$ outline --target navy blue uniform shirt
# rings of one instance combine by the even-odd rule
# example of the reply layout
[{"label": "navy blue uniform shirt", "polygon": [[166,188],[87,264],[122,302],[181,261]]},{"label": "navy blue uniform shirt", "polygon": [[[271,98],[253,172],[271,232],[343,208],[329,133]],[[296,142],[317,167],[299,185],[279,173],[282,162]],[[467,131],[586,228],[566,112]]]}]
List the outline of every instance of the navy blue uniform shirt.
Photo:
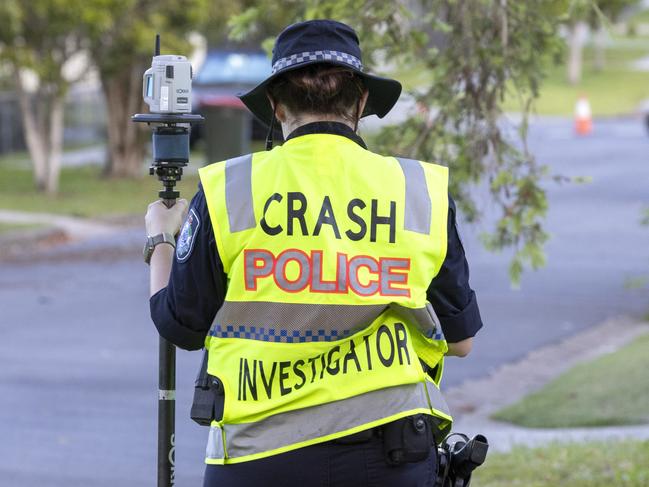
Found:
[{"label": "navy blue uniform shirt", "polygon": [[[159,334],[182,349],[195,350],[203,347],[205,337],[225,297],[227,281],[219,256],[203,190],[201,184],[191,202],[188,218],[184,225],[191,232],[181,232],[168,286],[150,298],[151,315]],[[427,291],[427,296],[440,320],[446,340],[452,344],[473,336],[483,326],[474,292],[469,285],[469,269],[462,244],[456,228],[455,202],[449,197],[447,254],[439,272],[432,281]],[[348,125],[332,122],[316,122],[297,128],[287,139],[313,133],[331,133],[347,137],[366,148],[361,138]]]}]

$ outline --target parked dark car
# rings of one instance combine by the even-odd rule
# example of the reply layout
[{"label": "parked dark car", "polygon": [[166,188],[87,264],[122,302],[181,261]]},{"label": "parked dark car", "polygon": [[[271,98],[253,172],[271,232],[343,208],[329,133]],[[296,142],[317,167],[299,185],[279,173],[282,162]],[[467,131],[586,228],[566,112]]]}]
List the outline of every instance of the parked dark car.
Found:
[{"label": "parked dark car", "polygon": [[[271,72],[271,61],[263,51],[226,50],[210,50],[192,83],[192,104],[194,113],[202,114],[204,105],[246,109],[236,95],[247,91],[265,79]],[[266,127],[255,119],[252,123],[252,135],[254,139],[260,140],[265,138]],[[200,125],[196,125],[192,129],[191,138],[193,143],[202,137]]]}]

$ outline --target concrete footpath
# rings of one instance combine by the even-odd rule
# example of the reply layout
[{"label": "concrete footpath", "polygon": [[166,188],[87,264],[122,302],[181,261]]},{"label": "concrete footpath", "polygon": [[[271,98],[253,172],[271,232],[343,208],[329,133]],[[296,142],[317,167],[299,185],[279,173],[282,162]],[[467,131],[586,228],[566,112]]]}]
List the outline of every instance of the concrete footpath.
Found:
[{"label": "concrete footpath", "polygon": [[115,234],[116,227],[113,225],[105,224],[99,221],[84,218],[44,213],[23,212],[17,211],[0,209],[0,222],[16,224],[34,224],[47,226],[64,232],[67,238],[74,240],[86,239]]},{"label": "concrete footpath", "polygon": [[462,385],[443,391],[455,418],[454,431],[461,432],[469,435],[482,434],[487,437],[494,451],[507,451],[518,445],[537,446],[550,442],[623,439],[628,438],[649,439],[649,425],[581,428],[557,428],[547,429],[522,427],[491,419],[490,415],[536,391],[577,364],[592,360],[602,355],[616,351],[643,334],[649,333],[649,323],[623,317],[607,321],[557,343],[534,350],[521,360],[503,365],[489,376],[466,381]]}]

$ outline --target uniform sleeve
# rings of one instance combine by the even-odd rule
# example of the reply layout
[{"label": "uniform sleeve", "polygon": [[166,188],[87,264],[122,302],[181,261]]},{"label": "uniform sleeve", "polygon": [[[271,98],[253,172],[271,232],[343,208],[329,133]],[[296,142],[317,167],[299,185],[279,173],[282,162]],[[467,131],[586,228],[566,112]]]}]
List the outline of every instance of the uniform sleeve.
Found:
[{"label": "uniform sleeve", "polygon": [[458,234],[456,223],[456,210],[454,201],[449,195],[448,230],[448,237],[447,254],[439,272],[432,281],[427,291],[427,297],[439,318],[446,340],[450,343],[455,343],[474,336],[483,326],[475,294],[469,284],[469,269],[463,246]]},{"label": "uniform sleeve", "polygon": [[213,320],[225,297],[226,279],[218,253],[203,189],[200,184],[198,191],[192,200],[187,219],[182,228],[178,238],[177,247],[168,285],[150,298],[151,317],[160,335],[181,348],[188,350],[196,350],[204,347],[204,340]]}]

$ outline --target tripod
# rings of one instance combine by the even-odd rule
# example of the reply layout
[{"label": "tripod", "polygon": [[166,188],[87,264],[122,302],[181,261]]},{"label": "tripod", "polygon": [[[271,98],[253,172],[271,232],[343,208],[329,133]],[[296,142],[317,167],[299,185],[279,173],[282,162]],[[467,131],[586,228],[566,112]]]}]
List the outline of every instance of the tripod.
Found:
[{"label": "tripod", "polygon": [[[183,175],[183,169],[189,162],[189,125],[203,121],[203,116],[190,114],[137,114],[132,117],[132,121],[153,125],[153,161],[149,169],[149,174],[157,176],[164,188],[157,193],[168,209],[174,205],[181,194],[174,188]],[[158,449],[157,487],[172,487],[175,482],[175,399],[176,351],[174,346],[162,337],[159,337]]]}]

